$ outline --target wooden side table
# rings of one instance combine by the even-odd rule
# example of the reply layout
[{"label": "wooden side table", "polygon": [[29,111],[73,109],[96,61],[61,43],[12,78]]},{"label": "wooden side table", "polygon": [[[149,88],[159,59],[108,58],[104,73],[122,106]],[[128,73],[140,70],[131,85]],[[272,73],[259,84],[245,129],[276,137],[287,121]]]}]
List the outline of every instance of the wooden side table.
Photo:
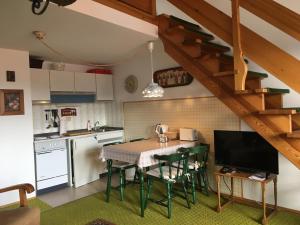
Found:
[{"label": "wooden side table", "polygon": [[[216,174],[215,175],[217,186],[218,199],[218,203],[217,212],[221,212],[224,208],[227,205],[234,202],[234,179],[238,179],[242,181],[243,183],[243,180],[249,180],[251,181],[260,183],[261,187],[262,199],[262,203],[263,213],[262,224],[265,225],[267,224],[269,219],[274,215],[277,210],[277,176],[273,174],[268,177],[269,178],[262,181],[261,181],[249,179],[249,178],[252,174],[248,173],[238,172],[232,173],[228,173],[224,174],[218,171],[214,173]],[[224,177],[229,177],[231,181],[231,192],[230,197],[228,201],[222,205],[221,202],[221,178]],[[273,182],[274,186],[274,196],[275,208],[271,210],[271,212],[267,214],[266,197],[265,199],[266,185],[271,182]],[[243,200],[243,185],[242,188],[241,193],[241,197]]]}]

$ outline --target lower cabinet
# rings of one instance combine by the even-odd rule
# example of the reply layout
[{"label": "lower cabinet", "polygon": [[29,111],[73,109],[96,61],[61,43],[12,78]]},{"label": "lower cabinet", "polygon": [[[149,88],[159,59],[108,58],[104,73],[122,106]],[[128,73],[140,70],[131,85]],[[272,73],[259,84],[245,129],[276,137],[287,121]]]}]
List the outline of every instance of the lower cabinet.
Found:
[{"label": "lower cabinet", "polygon": [[76,188],[99,179],[99,174],[103,173],[105,168],[106,164],[102,162],[99,158],[100,147],[97,142],[96,137],[92,136],[93,137],[87,137],[77,138],[72,140],[73,170],[73,183],[75,188]]},{"label": "lower cabinet", "polygon": [[102,159],[99,159],[101,149],[104,144],[110,143],[119,142],[123,141],[124,134],[122,130],[118,130],[120,131],[103,132],[95,134],[95,136],[82,137],[78,137],[71,140],[72,170],[72,174],[73,186],[76,188],[99,179],[99,174],[102,174],[106,172],[106,162],[103,162]]}]

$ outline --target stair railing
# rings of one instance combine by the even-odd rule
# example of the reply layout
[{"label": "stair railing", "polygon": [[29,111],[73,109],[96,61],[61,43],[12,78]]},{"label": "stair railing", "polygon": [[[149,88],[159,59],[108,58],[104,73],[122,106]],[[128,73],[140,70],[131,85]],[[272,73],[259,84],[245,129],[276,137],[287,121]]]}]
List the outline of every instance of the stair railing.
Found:
[{"label": "stair railing", "polygon": [[244,60],[241,41],[240,20],[240,1],[238,0],[232,0],[232,22],[233,42],[233,46],[234,66],[235,90],[237,91],[241,91],[245,90],[245,86],[246,78],[248,70],[248,67]]}]

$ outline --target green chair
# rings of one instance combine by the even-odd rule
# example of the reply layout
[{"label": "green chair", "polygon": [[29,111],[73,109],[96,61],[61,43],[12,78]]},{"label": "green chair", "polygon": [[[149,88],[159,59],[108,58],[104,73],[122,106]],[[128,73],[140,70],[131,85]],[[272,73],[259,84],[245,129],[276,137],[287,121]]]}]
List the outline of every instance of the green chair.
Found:
[{"label": "green chair", "polygon": [[[126,186],[127,181],[126,178],[126,170],[129,169],[135,168],[134,182],[138,179],[137,172],[137,165],[135,164],[119,161],[117,161],[107,160],[108,176],[107,186],[106,191],[106,201],[109,202],[111,187],[111,181],[112,173],[112,169],[116,170],[119,174],[119,186],[116,188],[118,188],[120,193],[120,198],[122,202],[124,199],[124,190]],[[124,142],[116,142],[114,143],[104,144],[103,147],[112,145],[121,144]],[[133,142],[143,140],[143,138],[138,138],[140,139],[134,139],[129,142]]]},{"label": "green chair", "polygon": [[[117,161],[107,160],[108,176],[106,192],[106,201],[109,202],[111,187],[111,181],[112,173],[112,169],[116,170],[119,174],[119,182],[120,182],[118,187],[120,194],[120,198],[122,202],[124,198],[124,191],[126,179],[125,171],[126,169],[135,168],[135,164],[131,164],[126,162]],[[123,143],[121,142],[118,142],[114,143],[104,144],[103,147],[112,145],[121,144]]]},{"label": "green chair", "polygon": [[[167,193],[166,199],[158,200],[152,200],[152,201],[168,208],[168,218],[171,218],[171,200],[175,195],[173,187],[175,183],[181,184],[184,195],[188,208],[190,208],[190,203],[188,195],[186,186],[186,182],[188,178],[188,167],[187,163],[189,155],[189,152],[188,152],[176,153],[169,155],[154,155],[154,159],[159,160],[158,168],[153,169],[146,172],[147,176],[147,194],[145,204],[145,209],[147,206],[147,204],[150,199],[153,184],[153,180],[158,180],[166,185]],[[167,200],[167,204],[163,203]],[[177,164],[176,167],[172,164]]]},{"label": "green chair", "polygon": [[195,181],[197,177],[198,185],[198,186],[201,191],[207,195],[209,194],[208,187],[207,166],[209,148],[209,144],[206,144],[202,143],[192,148],[182,148],[178,149],[178,152],[186,152],[188,149],[189,153],[188,168],[191,178],[190,176],[190,181],[192,189],[192,201],[194,205],[196,201]]}]

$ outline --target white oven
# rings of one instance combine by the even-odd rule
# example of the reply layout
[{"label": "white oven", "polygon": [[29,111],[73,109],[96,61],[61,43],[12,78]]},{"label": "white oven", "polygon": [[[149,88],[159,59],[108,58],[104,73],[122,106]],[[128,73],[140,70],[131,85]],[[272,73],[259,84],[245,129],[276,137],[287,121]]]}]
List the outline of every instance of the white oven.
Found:
[{"label": "white oven", "polygon": [[51,140],[36,142],[35,145],[36,172],[37,188],[38,191],[47,188],[63,184],[68,183],[68,172],[67,145],[65,139],[57,139],[55,140]]}]

